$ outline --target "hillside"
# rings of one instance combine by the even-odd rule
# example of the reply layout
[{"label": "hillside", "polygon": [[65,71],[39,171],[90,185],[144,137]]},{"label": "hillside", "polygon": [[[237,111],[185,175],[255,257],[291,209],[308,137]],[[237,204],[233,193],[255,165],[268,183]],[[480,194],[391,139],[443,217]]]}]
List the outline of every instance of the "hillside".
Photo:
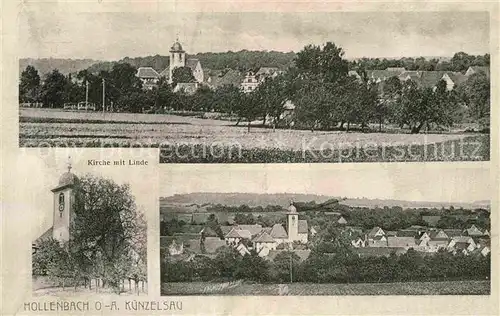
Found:
[{"label": "hillside", "polygon": [[331,197],[320,195],[296,194],[281,193],[279,194],[265,194],[243,193],[192,193],[188,194],[176,195],[169,197],[160,198],[160,207],[166,204],[196,204],[200,205],[209,204],[218,204],[230,206],[234,206],[247,205],[252,207],[259,206],[276,205],[287,206],[292,199],[297,202],[307,202],[311,201],[322,202],[332,198]]},{"label": "hillside", "polygon": [[57,68],[62,74],[67,75],[70,73],[74,73],[86,69],[99,62],[100,61],[89,59],[71,59],[49,58],[37,59],[29,58],[24,59],[19,59],[19,70],[20,74],[29,65],[35,67],[38,71],[41,77]]},{"label": "hillside", "polygon": [[[259,206],[276,205],[287,206],[291,200],[298,202],[306,202],[313,201],[320,203],[336,197],[322,195],[302,194],[285,193],[275,194],[233,193],[191,193],[189,194],[183,194],[160,198],[160,207],[170,204],[195,204],[199,205],[210,204],[220,204],[230,206],[234,206],[247,205],[251,207]],[[340,202],[340,204],[356,207],[386,207],[400,206],[404,208],[439,208],[452,206],[456,208],[462,207],[466,209],[485,208],[490,209],[489,201],[477,201],[469,203],[465,202],[448,203],[442,202],[420,201],[408,201],[385,199],[349,198]]]}]

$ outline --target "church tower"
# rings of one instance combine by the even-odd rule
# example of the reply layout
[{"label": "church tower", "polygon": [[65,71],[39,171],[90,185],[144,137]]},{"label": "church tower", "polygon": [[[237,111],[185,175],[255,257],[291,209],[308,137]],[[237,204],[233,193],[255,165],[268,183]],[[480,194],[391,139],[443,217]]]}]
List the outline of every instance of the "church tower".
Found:
[{"label": "church tower", "polygon": [[292,200],[288,209],[287,216],[288,239],[290,243],[294,241],[299,240],[298,231],[298,213],[294,205]]},{"label": "church tower", "polygon": [[75,202],[75,189],[79,182],[78,177],[71,172],[71,164],[68,163],[68,171],[61,176],[57,186],[51,190],[53,193],[53,228],[52,237],[60,242],[64,242],[69,241],[70,235],[70,225],[73,214],[73,205]]},{"label": "church tower", "polygon": [[172,46],[170,50],[170,54],[169,75],[169,83],[173,83],[173,72],[175,68],[184,67],[186,63],[185,52],[182,47],[182,46],[179,42],[178,37],[177,39]]}]

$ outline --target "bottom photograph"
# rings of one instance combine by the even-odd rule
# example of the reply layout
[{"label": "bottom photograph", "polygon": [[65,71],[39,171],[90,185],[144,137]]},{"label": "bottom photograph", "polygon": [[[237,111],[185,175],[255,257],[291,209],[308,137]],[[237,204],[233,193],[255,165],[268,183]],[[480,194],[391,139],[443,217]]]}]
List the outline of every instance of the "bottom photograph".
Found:
[{"label": "bottom photograph", "polygon": [[165,168],[160,175],[160,237],[161,295],[393,295],[490,295],[490,234],[490,178],[488,165],[471,163],[456,166],[439,164],[392,166],[376,166],[294,167],[258,168],[247,167],[223,168],[218,166]]}]

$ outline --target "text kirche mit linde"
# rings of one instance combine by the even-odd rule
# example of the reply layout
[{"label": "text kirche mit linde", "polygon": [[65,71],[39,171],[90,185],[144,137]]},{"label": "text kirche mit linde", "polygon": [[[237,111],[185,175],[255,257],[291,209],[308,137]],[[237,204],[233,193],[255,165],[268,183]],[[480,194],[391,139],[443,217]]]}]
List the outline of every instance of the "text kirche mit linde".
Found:
[{"label": "text kirche mit linde", "polygon": [[150,162],[144,159],[140,160],[129,159],[127,161],[126,159],[114,160],[107,160],[103,159],[99,160],[95,159],[89,159],[86,163],[90,166],[126,166],[124,165],[133,166],[148,166]]}]

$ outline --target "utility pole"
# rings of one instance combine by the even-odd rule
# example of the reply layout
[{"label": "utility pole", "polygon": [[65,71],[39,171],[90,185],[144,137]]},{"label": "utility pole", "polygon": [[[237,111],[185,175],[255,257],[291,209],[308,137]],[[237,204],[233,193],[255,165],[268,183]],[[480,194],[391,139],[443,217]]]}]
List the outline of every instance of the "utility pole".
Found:
[{"label": "utility pole", "polygon": [[105,108],[105,80],[104,78],[102,79],[103,93],[102,99],[103,109],[103,114],[104,116]]},{"label": "utility pole", "polygon": [[292,260],[292,256],[293,252],[290,251],[290,283],[293,283],[293,275],[292,266],[293,268]]},{"label": "utility pole", "polygon": [[87,80],[86,81],[86,97],[85,101],[86,111],[88,108],[88,100],[89,84]]}]

